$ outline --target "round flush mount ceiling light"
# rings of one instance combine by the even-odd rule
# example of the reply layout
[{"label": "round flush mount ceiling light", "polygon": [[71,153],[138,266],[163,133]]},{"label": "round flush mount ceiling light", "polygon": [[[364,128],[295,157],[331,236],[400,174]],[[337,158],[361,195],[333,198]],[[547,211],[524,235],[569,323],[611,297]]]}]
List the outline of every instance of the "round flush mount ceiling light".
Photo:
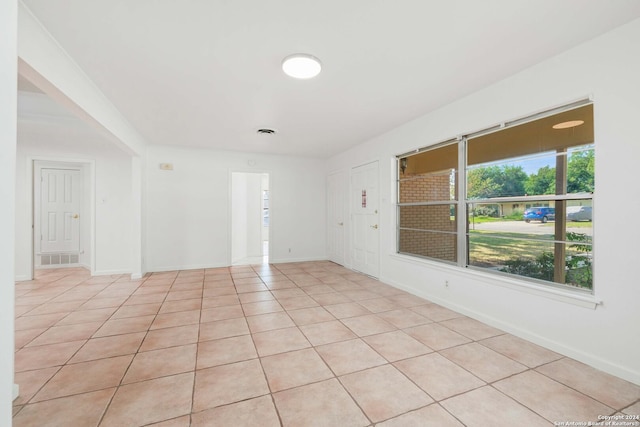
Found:
[{"label": "round flush mount ceiling light", "polygon": [[571,121],[568,121],[560,123],[557,124],[552,126],[553,129],[563,129],[575,127],[584,124],[584,120],[575,120]]},{"label": "round flush mount ceiling light", "polygon": [[309,79],[317,76],[320,72],[322,67],[321,66],[320,60],[312,55],[299,53],[288,56],[282,61],[282,68],[285,74],[291,77],[299,79]]}]

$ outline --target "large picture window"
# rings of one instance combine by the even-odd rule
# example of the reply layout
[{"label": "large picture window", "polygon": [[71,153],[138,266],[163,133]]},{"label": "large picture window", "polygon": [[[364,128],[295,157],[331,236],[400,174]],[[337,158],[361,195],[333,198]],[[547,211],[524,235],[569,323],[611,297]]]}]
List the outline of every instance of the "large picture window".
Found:
[{"label": "large picture window", "polygon": [[507,275],[516,275],[547,284],[591,291],[593,287],[593,225],[594,159],[593,104],[582,103],[473,134],[441,145],[398,157],[398,253],[428,258]]}]

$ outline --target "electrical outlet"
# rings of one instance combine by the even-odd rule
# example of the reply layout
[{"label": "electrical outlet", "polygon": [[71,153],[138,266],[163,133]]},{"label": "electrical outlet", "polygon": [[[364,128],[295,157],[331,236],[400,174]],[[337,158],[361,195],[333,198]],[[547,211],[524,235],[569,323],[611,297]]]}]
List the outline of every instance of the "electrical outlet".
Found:
[{"label": "electrical outlet", "polygon": [[445,280],[445,287],[447,287],[448,289],[449,285],[449,281],[447,280]]},{"label": "electrical outlet", "polygon": [[288,252],[291,253],[291,248],[288,248]]}]

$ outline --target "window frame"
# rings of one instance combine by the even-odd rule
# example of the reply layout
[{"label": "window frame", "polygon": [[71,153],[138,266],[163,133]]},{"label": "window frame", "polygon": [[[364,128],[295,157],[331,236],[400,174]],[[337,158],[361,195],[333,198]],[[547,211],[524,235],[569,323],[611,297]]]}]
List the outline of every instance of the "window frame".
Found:
[{"label": "window frame", "polygon": [[[492,276],[503,277],[508,280],[513,280],[543,285],[545,289],[556,289],[560,291],[566,290],[576,295],[591,296],[595,294],[595,283],[591,283],[591,288],[587,288],[488,269],[470,264],[469,205],[474,204],[503,202],[520,204],[525,206],[529,203],[555,201],[590,200],[594,211],[594,192],[585,193],[553,194],[475,199],[469,199],[467,192],[468,188],[467,173],[469,169],[468,160],[468,144],[470,140],[486,135],[502,131],[509,128],[593,104],[591,99],[586,98],[575,102],[483,129],[479,131],[470,133],[429,146],[424,147],[395,156],[396,171],[396,254],[412,258],[425,259],[441,264],[457,267]],[[456,232],[457,253],[455,262],[400,251],[400,210],[402,206],[417,205],[442,204],[438,202],[410,203],[400,203],[402,159],[407,159],[413,156],[452,144],[457,144],[458,150],[458,160],[455,173],[456,179],[455,198],[450,200],[450,205],[455,205],[456,213]],[[593,274],[595,263],[595,236],[592,236],[590,243],[591,263],[591,274]],[[560,243],[568,246],[567,241],[557,241],[554,233],[554,239],[550,243]],[[590,144],[595,154],[595,134],[594,139]],[[569,157],[569,152],[566,156],[568,163]]]},{"label": "window frame", "polygon": [[[459,265],[460,260],[459,241],[460,206],[459,201],[461,193],[459,188],[460,182],[460,164],[458,139],[450,139],[437,144],[417,150],[408,155],[397,156],[396,189],[397,196],[396,203],[396,253],[403,255],[419,258],[434,260],[451,265]],[[431,151],[439,150],[452,145],[456,145],[458,150],[454,176],[454,188],[453,197],[447,200],[442,200],[415,202],[401,202],[401,184],[400,171],[404,172],[401,164],[402,160],[414,155]],[[456,261],[451,261],[433,257],[400,251],[401,241],[401,230],[412,231],[417,231],[430,233],[454,235],[456,242]],[[448,231],[433,229],[414,229],[401,226],[401,208],[412,206],[442,206],[444,205],[455,206],[455,216],[456,226],[455,231]],[[438,171],[433,171],[432,175],[442,174],[448,168],[444,168]],[[405,178],[404,181],[411,180]]]}]

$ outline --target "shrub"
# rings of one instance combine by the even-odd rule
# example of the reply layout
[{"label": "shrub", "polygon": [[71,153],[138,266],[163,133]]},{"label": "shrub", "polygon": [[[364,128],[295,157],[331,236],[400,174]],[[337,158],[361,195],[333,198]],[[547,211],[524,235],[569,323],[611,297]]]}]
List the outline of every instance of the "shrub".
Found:
[{"label": "shrub", "polygon": [[523,218],[523,211],[518,210],[514,210],[512,213],[506,216],[505,215],[505,219],[514,220],[522,220]]},{"label": "shrub", "polygon": [[499,271],[548,281],[553,281],[554,271],[554,255],[550,252],[544,252],[534,260],[530,259],[511,258],[513,259],[505,261],[505,267]]},{"label": "shrub", "polygon": [[[590,237],[581,233],[567,233],[567,240],[581,242],[568,246],[571,248],[576,249],[579,253],[575,255],[567,255],[565,259],[565,283],[574,286],[591,289],[593,285],[593,275],[591,265],[591,259],[587,253],[591,250],[591,246],[583,243],[590,242]],[[505,266],[498,271],[504,272],[547,281],[554,281],[554,253],[545,251],[533,260],[529,259],[513,258],[505,262]]]},{"label": "shrub", "polygon": [[473,212],[475,216],[497,217],[498,217],[498,209],[492,206],[482,206],[475,208]]}]

